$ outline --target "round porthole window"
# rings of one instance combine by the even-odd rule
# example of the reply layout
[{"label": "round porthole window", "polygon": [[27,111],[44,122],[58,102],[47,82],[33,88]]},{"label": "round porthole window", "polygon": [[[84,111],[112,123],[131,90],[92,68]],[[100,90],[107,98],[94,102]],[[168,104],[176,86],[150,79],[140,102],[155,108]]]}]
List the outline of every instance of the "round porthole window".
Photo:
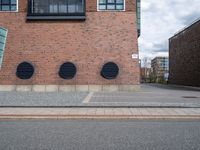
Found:
[{"label": "round porthole window", "polygon": [[117,76],[119,72],[119,68],[118,68],[117,64],[116,64],[113,62],[109,62],[105,64],[104,64],[101,71],[101,76],[105,78],[106,79],[115,79]]},{"label": "round porthole window", "polygon": [[66,79],[71,79],[75,77],[73,76],[75,76],[77,71],[76,67],[73,63],[69,62],[67,62],[65,63],[60,66],[59,75],[61,78]]},{"label": "round porthole window", "polygon": [[27,62],[23,62],[21,63],[17,66],[16,75],[18,78],[22,79],[26,80],[24,79],[29,79],[33,76],[34,72],[34,68],[33,65]]}]

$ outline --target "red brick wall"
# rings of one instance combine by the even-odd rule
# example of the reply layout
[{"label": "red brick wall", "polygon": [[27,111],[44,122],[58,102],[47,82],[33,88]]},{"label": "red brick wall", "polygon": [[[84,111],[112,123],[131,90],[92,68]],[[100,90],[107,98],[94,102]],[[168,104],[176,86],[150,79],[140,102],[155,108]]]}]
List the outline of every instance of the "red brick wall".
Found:
[{"label": "red brick wall", "polygon": [[170,39],[169,48],[170,46],[170,52],[169,54],[170,58],[169,65],[169,71],[170,75],[169,78],[169,82],[173,84],[177,84],[195,86],[200,86],[200,21],[199,21],[187,29],[175,36]]},{"label": "red brick wall", "polygon": [[[96,0],[90,1],[87,4],[87,17],[86,21],[36,21],[26,22],[26,0],[21,0],[19,3],[20,8],[18,13],[0,13],[0,25],[8,29],[8,35],[4,58],[3,64],[0,73],[0,84],[139,84],[139,67],[138,60],[133,60],[131,57],[132,53],[138,53],[137,44],[135,1],[126,0],[126,12],[96,12]],[[35,74],[30,80],[21,80],[17,78],[15,74],[17,65],[24,61],[30,61],[35,67]],[[104,62],[113,61],[117,63],[120,69],[119,76],[113,80],[106,80],[100,76],[100,71]],[[77,73],[75,78],[71,80],[63,80],[58,75],[60,65],[66,61],[74,62],[77,68]]]},{"label": "red brick wall", "polygon": [[[97,0],[86,0],[86,8],[87,12],[96,12],[97,10]],[[125,0],[126,11],[134,11],[135,13],[136,9],[136,4],[135,0]],[[20,12],[24,12],[25,11],[26,13],[27,7],[27,0],[18,0],[19,2],[19,10]]]}]

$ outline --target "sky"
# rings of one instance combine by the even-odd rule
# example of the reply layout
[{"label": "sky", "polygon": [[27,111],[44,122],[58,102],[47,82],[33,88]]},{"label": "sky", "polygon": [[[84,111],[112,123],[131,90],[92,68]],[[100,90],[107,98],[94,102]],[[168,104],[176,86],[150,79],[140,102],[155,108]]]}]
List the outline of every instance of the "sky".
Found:
[{"label": "sky", "polygon": [[146,57],[151,58],[151,59],[157,56],[168,56],[168,39],[174,35],[174,34],[182,29],[200,17],[200,0],[145,0],[141,0],[141,35],[139,39],[139,43],[140,59],[144,59]]}]

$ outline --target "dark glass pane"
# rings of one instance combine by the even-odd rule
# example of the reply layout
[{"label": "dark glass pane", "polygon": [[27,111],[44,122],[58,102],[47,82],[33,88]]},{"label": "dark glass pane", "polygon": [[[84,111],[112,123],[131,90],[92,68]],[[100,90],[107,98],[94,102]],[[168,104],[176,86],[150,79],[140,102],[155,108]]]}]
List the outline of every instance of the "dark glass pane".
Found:
[{"label": "dark glass pane", "polygon": [[49,5],[48,0],[34,0],[34,12],[39,13],[45,13],[49,12]]},{"label": "dark glass pane", "polygon": [[10,4],[10,0],[2,0],[2,4]]},{"label": "dark glass pane", "polygon": [[5,37],[7,33],[7,31],[1,28],[0,29],[0,35]]},{"label": "dark glass pane", "polygon": [[3,52],[0,48],[0,58],[2,58],[3,54]]},{"label": "dark glass pane", "polygon": [[3,11],[16,11],[17,9],[16,5],[17,1],[18,0],[0,0],[0,6],[1,4],[0,10]]},{"label": "dark glass pane", "polygon": [[106,2],[106,0],[99,0],[100,5],[101,4],[105,4]]},{"label": "dark glass pane", "polygon": [[84,6],[84,0],[77,0],[76,7],[76,11],[80,13],[84,12],[83,8]]},{"label": "dark glass pane", "polygon": [[2,5],[2,11],[10,11],[10,6],[8,5]]},{"label": "dark glass pane", "polygon": [[108,0],[108,3],[115,3],[115,0]]},{"label": "dark glass pane", "polygon": [[67,1],[65,0],[59,0],[59,12],[62,13],[67,13]]},{"label": "dark glass pane", "polygon": [[116,5],[116,9],[119,10],[123,10],[124,9],[124,5]]},{"label": "dark glass pane", "polygon": [[68,0],[68,12],[71,13],[75,13],[76,11],[76,9],[75,0]]},{"label": "dark glass pane", "polygon": [[4,44],[2,43],[0,43],[0,49],[3,50],[4,46]]},{"label": "dark glass pane", "polygon": [[0,37],[0,43],[4,43],[5,41],[5,37],[1,36]]},{"label": "dark glass pane", "polygon": [[49,3],[49,12],[52,13],[58,13],[58,4],[56,0],[50,0]]},{"label": "dark glass pane", "polygon": [[116,3],[120,3],[123,4],[124,2],[124,0],[116,0]]},{"label": "dark glass pane", "polygon": [[[83,13],[84,11],[85,6],[84,2],[86,1],[82,0],[32,0],[34,1],[33,5],[34,5],[31,12],[41,14],[53,14],[71,13]],[[31,8],[31,5],[30,6]]]},{"label": "dark glass pane", "polygon": [[107,5],[107,9],[110,10],[114,10],[115,9],[115,5]]},{"label": "dark glass pane", "polygon": [[16,11],[16,9],[17,11],[16,6],[11,6],[11,11]]},{"label": "dark glass pane", "polygon": [[16,4],[17,0],[11,0],[11,4]]},{"label": "dark glass pane", "polygon": [[101,10],[105,10],[106,9],[106,5],[99,5],[99,9]]},{"label": "dark glass pane", "polygon": [[2,62],[4,52],[0,49],[0,65]]}]

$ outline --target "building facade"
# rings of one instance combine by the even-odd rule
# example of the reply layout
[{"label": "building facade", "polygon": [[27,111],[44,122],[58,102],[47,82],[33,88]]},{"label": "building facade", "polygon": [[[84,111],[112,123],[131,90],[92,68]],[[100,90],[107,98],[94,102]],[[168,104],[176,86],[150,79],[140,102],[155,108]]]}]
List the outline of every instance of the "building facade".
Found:
[{"label": "building facade", "polygon": [[151,68],[143,67],[140,69],[140,71],[141,83],[150,83],[151,81]]},{"label": "building facade", "polygon": [[81,86],[81,89],[90,90],[106,88],[110,86],[116,89],[123,89],[137,87],[140,81],[139,58],[132,58],[132,55],[138,55],[138,46],[137,39],[140,33],[140,15],[136,12],[140,13],[140,1],[132,0],[41,0],[0,0],[0,26],[2,38],[1,51],[1,56],[0,85],[9,87],[23,85],[32,86],[31,89],[35,87],[42,87],[50,85],[56,85],[77,89]]},{"label": "building facade", "polygon": [[200,19],[199,19],[195,21],[189,26],[188,26],[179,32],[169,39],[169,57],[170,61],[169,66],[169,83],[174,84],[184,85],[191,86],[200,86]]},{"label": "building facade", "polygon": [[168,57],[156,57],[151,61],[152,75],[154,82],[163,82],[168,80],[169,65],[169,61]]}]

